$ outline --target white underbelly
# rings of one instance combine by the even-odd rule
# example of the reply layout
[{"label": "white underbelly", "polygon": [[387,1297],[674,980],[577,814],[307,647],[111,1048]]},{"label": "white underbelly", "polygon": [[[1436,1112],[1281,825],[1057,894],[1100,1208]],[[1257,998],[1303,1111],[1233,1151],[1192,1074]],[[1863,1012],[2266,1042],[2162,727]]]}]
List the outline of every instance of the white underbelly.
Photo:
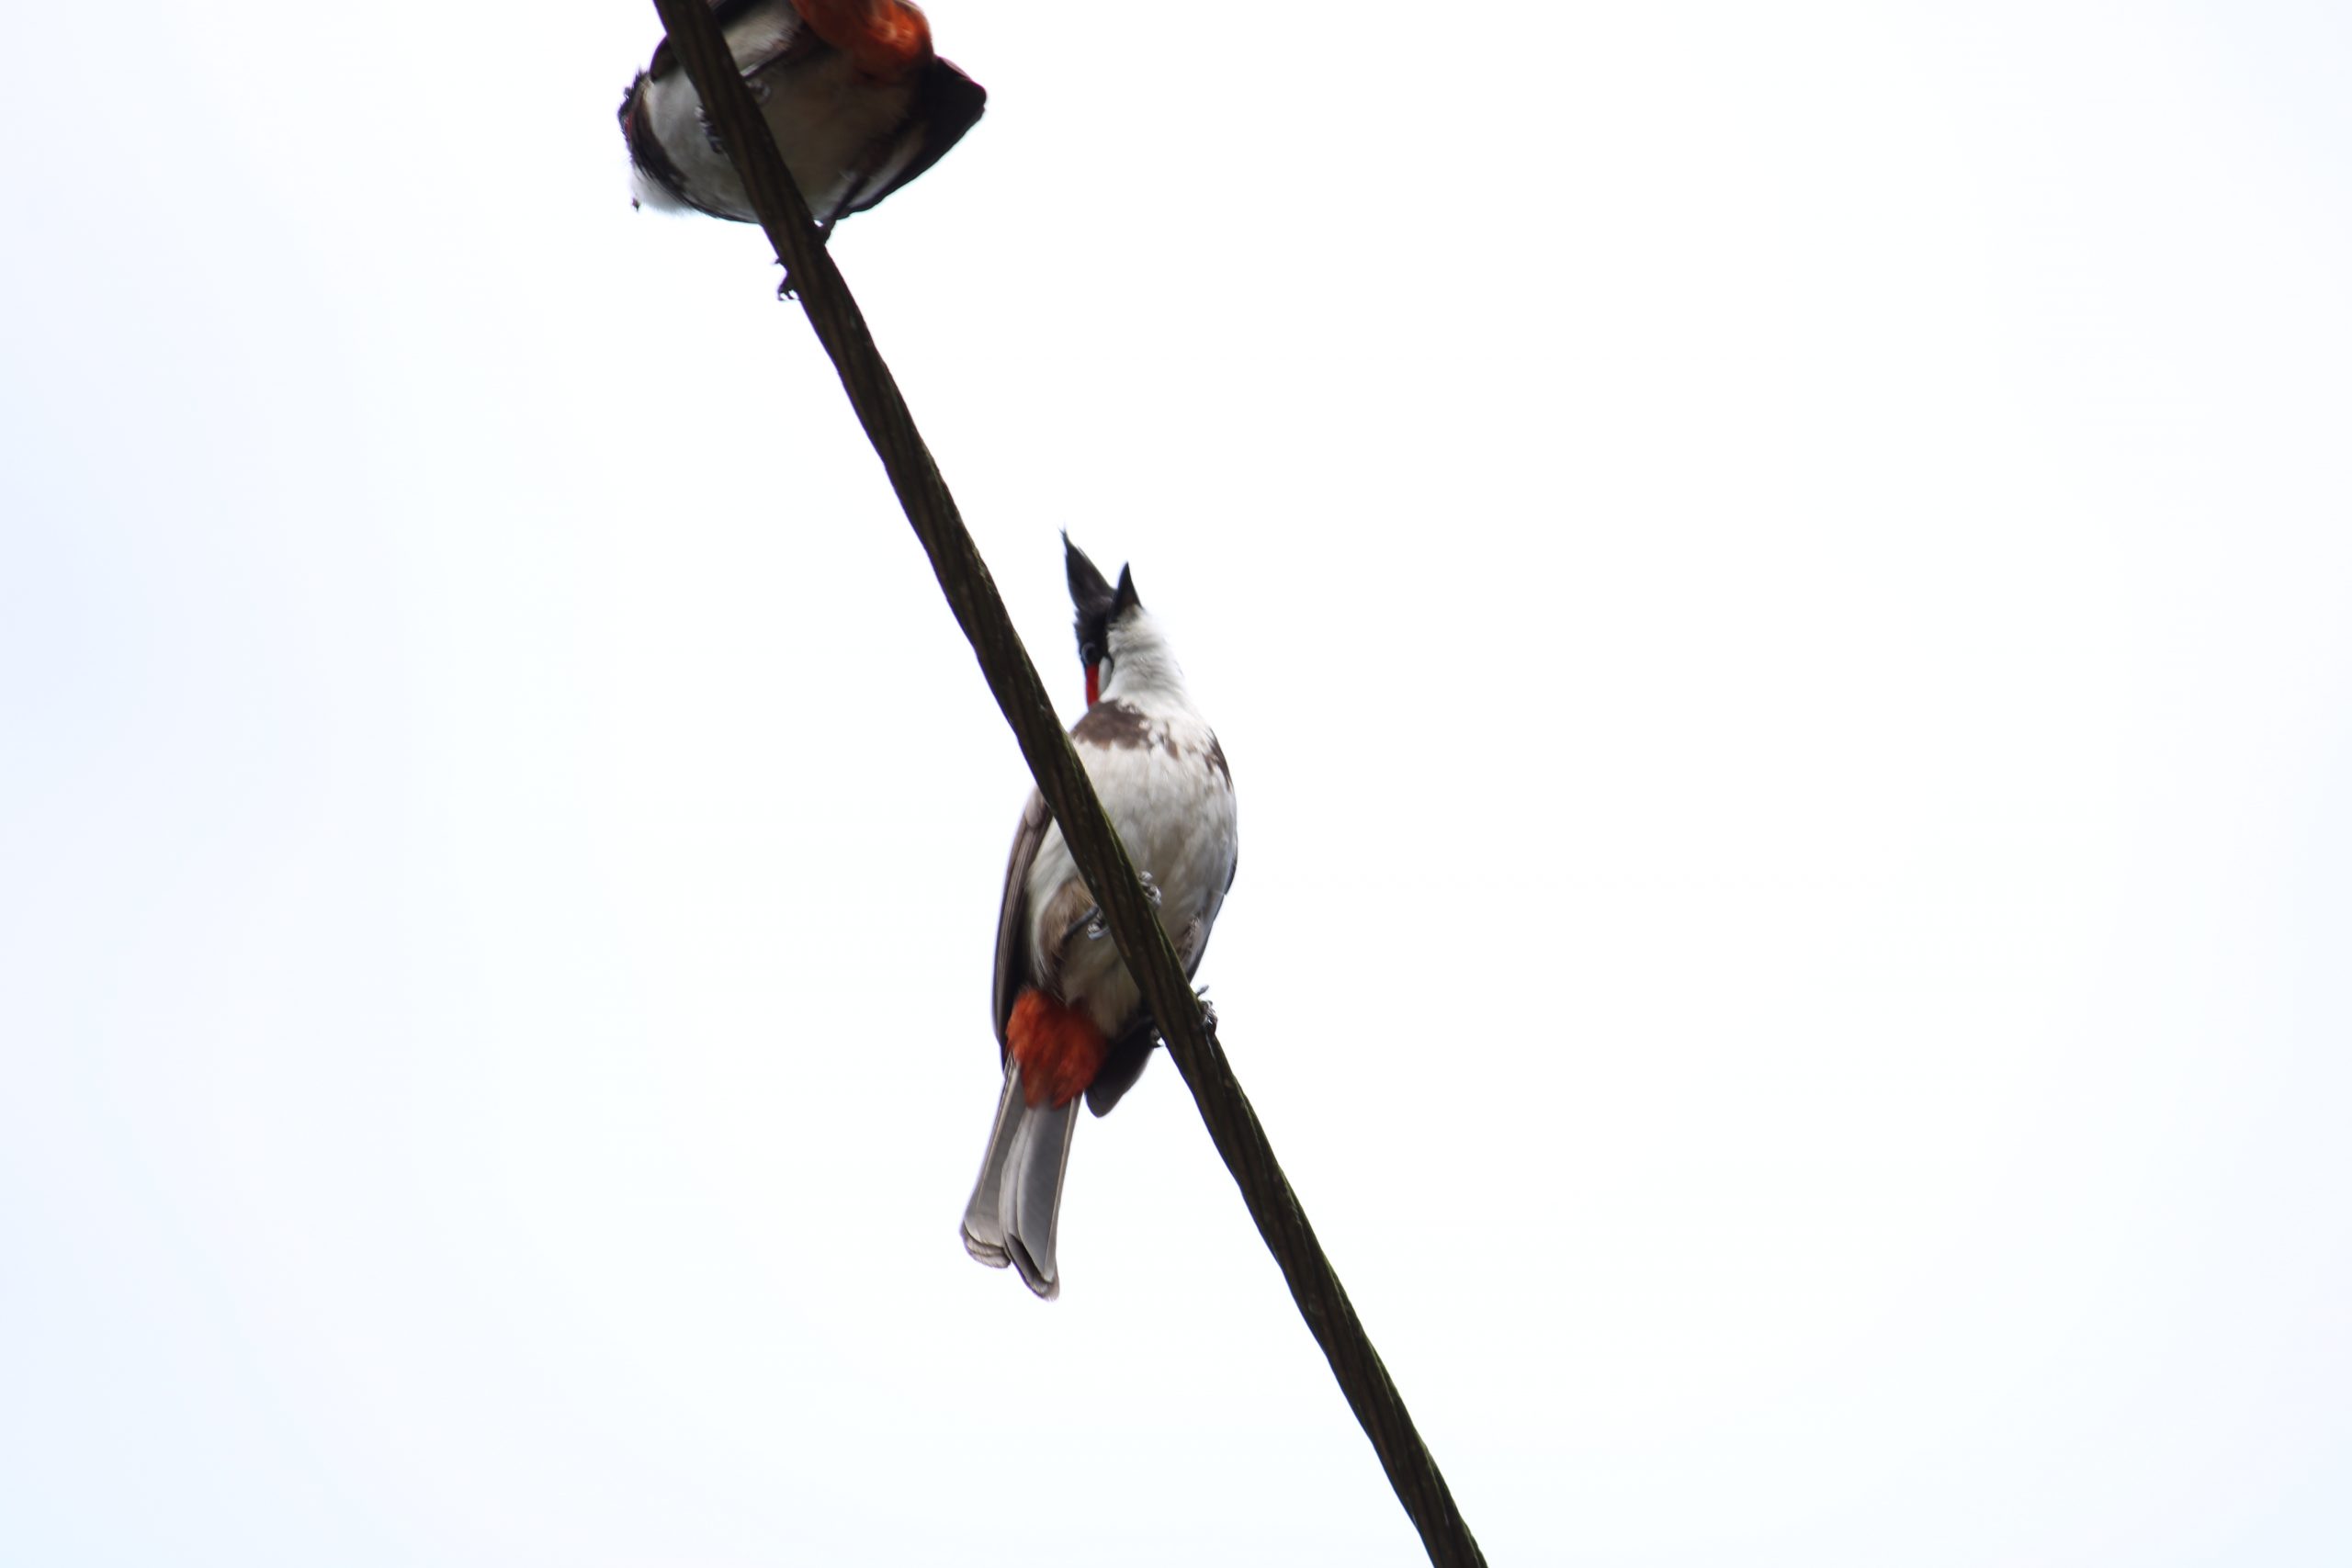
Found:
[{"label": "white underbelly", "polygon": [[[813,213],[823,220],[848,199],[880,143],[906,122],[915,92],[912,79],[886,86],[860,79],[847,56],[829,50],[797,64],[770,67],[752,81],[753,91],[788,169]],[[689,187],[741,220],[753,216],[732,163],[711,142],[702,122],[699,100],[681,70],[675,70],[650,86],[646,107],[656,137]]]},{"label": "white underbelly", "polygon": [[[1110,817],[1137,869],[1148,874],[1160,894],[1158,918],[1182,955],[1187,928],[1199,922],[1190,958],[1196,963],[1232,876],[1238,842],[1234,796],[1222,778],[1194,758],[1178,760],[1152,748],[1082,753]],[[1062,999],[1082,1007],[1106,1032],[1117,1032],[1137,1010],[1140,994],[1107,934],[1092,939],[1081,933],[1062,949],[1057,978]],[[1064,933],[1035,929],[1057,889],[1079,875],[1057,825],[1049,829],[1032,867],[1028,886],[1032,954],[1049,953]]]}]

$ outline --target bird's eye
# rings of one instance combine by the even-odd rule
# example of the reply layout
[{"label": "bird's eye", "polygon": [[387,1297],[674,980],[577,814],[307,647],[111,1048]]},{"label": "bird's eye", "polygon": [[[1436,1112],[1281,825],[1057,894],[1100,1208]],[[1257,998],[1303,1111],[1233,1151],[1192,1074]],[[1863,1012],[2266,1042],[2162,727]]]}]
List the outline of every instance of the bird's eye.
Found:
[{"label": "bird's eye", "polygon": [[1101,655],[1097,645],[1091,642],[1081,644],[1080,652],[1081,664],[1087,666],[1093,666],[1101,663]]}]

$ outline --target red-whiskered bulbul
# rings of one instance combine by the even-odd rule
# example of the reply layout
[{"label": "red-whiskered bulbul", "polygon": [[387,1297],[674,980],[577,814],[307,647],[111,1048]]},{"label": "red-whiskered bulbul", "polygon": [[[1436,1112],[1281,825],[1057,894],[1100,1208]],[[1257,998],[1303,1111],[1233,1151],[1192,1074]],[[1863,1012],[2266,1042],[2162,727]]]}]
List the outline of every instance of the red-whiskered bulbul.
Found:
[{"label": "red-whiskered bulbul", "polygon": [[[1006,873],[996,943],[993,1008],[1005,1078],[984,1161],[961,1225],[967,1250],[991,1267],[1013,1266],[1040,1297],[1058,1294],[1055,1241],[1059,1200],[1081,1093],[1096,1116],[1106,1114],[1138,1077],[1157,1039],[1154,1023],[1041,796],[1033,791],[1020,820]],[[1157,623],[1141,606],[1128,568],[1113,586],[1065,534],[1066,565],[1089,707],[1070,731],[1075,750],[1157,907],[1160,921],[1189,974],[1196,970],[1238,864],[1237,814],[1230,773],[1216,736],[1188,697],[1178,665]]]},{"label": "red-whiskered bulbul", "polygon": [[[827,231],[844,215],[871,208],[935,163],[981,117],[986,91],[934,52],[922,12],[904,0],[709,0],[731,52],[815,220]],[[756,220],[744,191],[666,37],[625,96],[618,114],[632,161],[636,198],[658,207],[686,208],[741,222]]]}]

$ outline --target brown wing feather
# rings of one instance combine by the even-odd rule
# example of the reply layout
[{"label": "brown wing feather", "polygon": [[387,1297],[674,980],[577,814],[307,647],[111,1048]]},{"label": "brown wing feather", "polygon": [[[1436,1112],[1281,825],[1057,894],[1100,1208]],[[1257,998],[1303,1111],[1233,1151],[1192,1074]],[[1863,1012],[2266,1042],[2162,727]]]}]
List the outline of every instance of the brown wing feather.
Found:
[{"label": "brown wing feather", "polygon": [[1029,874],[1052,818],[1041,795],[1033,789],[1017,828],[1009,860],[1001,898],[996,943],[992,1004],[994,1025],[1001,1057],[1007,1047],[1006,1030],[1015,999],[1028,983],[1032,971],[1026,905],[1026,888]]},{"label": "brown wing feather", "polygon": [[847,200],[842,216],[869,209],[929,169],[973,127],[984,112],[987,91],[945,60],[933,59],[922,68],[912,114],[922,127],[922,143],[915,157],[880,189],[854,191]]}]

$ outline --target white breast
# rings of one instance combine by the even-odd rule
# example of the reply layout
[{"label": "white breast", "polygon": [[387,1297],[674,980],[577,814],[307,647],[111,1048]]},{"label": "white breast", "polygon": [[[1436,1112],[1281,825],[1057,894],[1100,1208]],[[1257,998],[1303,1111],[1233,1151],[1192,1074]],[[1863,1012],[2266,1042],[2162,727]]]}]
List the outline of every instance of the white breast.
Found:
[{"label": "white breast", "polygon": [[[1208,727],[1190,711],[1152,713],[1141,745],[1080,744],[1077,748],[1107,812],[1138,870],[1148,872],[1160,891],[1159,921],[1182,954],[1196,964],[1232,878],[1238,852],[1238,820],[1233,789]],[[1064,1000],[1082,1006],[1107,1034],[1115,1034],[1133,1018],[1140,995],[1108,936],[1080,937],[1062,949],[1058,983]],[[1063,932],[1041,931],[1038,924],[1060,886],[1079,874],[1057,825],[1048,829],[1030,871],[1027,887],[1031,953],[1043,955],[1058,944]],[[1189,953],[1184,953],[1185,931],[1197,919],[1199,931]]]},{"label": "white breast", "polygon": [[[908,119],[915,90],[912,78],[887,85],[860,79],[847,55],[827,48],[788,65],[778,62],[757,73],[751,85],[785,161],[814,215],[824,221],[851,198],[854,186],[872,184],[870,164],[882,146]],[[682,69],[674,67],[648,85],[645,107],[653,133],[695,200],[747,221],[754,217],[731,162],[712,144],[703,124],[699,100]],[[729,34],[738,59],[757,58],[741,38]]]}]

